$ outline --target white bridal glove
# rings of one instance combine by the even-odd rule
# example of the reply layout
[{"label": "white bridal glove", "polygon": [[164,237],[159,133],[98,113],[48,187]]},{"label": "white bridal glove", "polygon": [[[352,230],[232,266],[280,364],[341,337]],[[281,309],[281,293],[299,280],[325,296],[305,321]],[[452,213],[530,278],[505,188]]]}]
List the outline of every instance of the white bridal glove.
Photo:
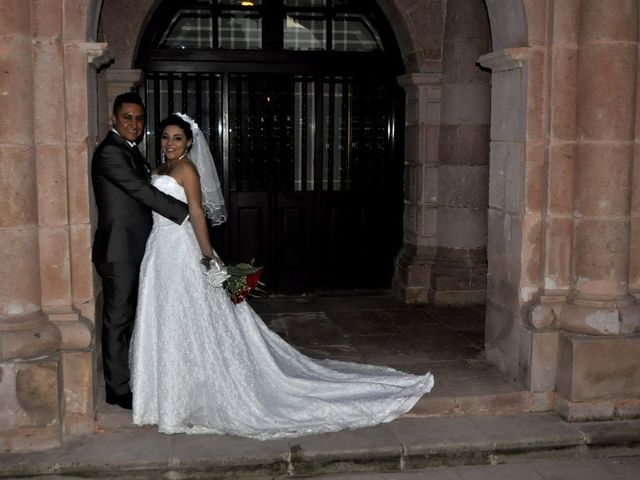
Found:
[{"label": "white bridal glove", "polygon": [[214,257],[210,263],[210,268],[207,270],[203,264],[202,271],[206,276],[209,285],[213,287],[222,287],[224,282],[230,277],[225,266],[224,266]]}]

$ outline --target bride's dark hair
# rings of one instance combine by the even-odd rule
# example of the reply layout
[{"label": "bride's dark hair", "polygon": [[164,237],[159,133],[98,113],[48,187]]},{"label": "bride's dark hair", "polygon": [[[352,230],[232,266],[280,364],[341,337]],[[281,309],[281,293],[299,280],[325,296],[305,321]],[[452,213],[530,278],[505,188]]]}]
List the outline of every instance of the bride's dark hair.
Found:
[{"label": "bride's dark hair", "polygon": [[159,130],[161,135],[164,130],[167,126],[176,126],[180,128],[184,131],[187,140],[193,140],[193,133],[190,124],[175,114],[171,114],[165,119],[161,122]]},{"label": "bride's dark hair", "polygon": [[[164,131],[166,127],[171,126],[176,126],[183,130],[184,134],[188,141],[193,141],[193,133],[190,124],[177,115],[175,114],[171,114],[165,119],[161,123],[159,129],[160,137]],[[165,162],[163,157],[159,166],[157,166],[157,174],[166,174],[169,168],[169,162]],[[189,152],[191,146],[189,146],[186,151]]]}]

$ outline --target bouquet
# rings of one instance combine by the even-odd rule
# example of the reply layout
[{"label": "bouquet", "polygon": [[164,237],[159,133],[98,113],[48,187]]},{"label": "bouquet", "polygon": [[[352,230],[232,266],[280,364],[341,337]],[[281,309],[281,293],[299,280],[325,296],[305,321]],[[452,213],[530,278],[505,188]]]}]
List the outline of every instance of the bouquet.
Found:
[{"label": "bouquet", "polygon": [[264,267],[257,267],[253,265],[253,260],[249,263],[240,263],[224,266],[219,262],[210,257],[203,257],[201,261],[205,268],[205,273],[211,286],[224,288],[234,304],[240,303],[249,296],[267,295],[264,289],[264,285],[260,280],[260,276]]},{"label": "bouquet", "polygon": [[234,304],[240,303],[249,296],[254,296],[258,293],[263,294],[267,292],[263,289],[264,285],[259,279],[264,268],[253,266],[253,259],[250,263],[238,263],[234,265],[230,265],[226,267],[227,273],[230,276],[224,281],[223,286]]}]

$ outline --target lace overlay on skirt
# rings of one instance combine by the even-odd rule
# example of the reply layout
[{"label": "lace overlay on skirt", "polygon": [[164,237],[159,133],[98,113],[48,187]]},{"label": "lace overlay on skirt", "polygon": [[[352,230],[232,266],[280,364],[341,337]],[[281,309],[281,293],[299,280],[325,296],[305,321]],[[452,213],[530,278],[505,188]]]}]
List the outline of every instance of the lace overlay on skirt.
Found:
[{"label": "lace overlay on skirt", "polygon": [[[432,374],[410,375],[385,367],[310,358],[300,353],[268,328],[246,302],[234,306],[223,289],[209,286],[199,264],[200,251],[190,222],[178,225],[154,213],[154,224],[142,263],[137,315],[130,352],[134,424],[157,424],[160,432],[231,434],[264,440],[364,427],[390,421],[409,410],[419,398],[430,391],[434,382]],[[155,187],[186,202],[184,190],[171,176],[154,176]]]}]

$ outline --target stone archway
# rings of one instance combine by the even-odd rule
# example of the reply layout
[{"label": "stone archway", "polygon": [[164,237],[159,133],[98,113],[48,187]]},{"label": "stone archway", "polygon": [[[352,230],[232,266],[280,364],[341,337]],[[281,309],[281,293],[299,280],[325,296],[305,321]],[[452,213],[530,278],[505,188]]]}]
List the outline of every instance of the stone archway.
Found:
[{"label": "stone archway", "polygon": [[[460,165],[444,166],[439,176],[442,106],[448,91],[455,95],[455,83],[446,83],[443,78],[443,39],[447,9],[446,2],[415,2],[411,5],[379,1],[396,34],[408,73],[399,80],[407,92],[407,126],[405,146],[407,186],[405,220],[405,246],[398,257],[396,273],[396,289],[409,302],[431,301],[446,304],[478,303],[484,300],[486,290],[485,247],[496,255],[488,260],[490,270],[487,350],[492,360],[519,379],[519,340],[522,301],[519,294],[520,264],[516,262],[522,247],[517,238],[505,243],[505,231],[522,222],[511,207],[495,204],[488,223],[486,218],[477,220],[476,237],[483,240],[460,247],[445,235],[453,217],[447,217],[447,205],[438,204],[437,193],[446,189],[446,173],[451,178],[455,169],[460,172]],[[494,125],[507,125],[513,131],[504,134],[498,130],[492,135],[494,157],[518,169],[509,171],[512,176],[521,176],[523,171],[528,82],[525,76],[523,50],[514,51],[517,57],[508,62],[512,55],[504,49],[485,59],[499,81],[494,87],[493,98],[515,100],[519,109],[498,110],[490,122]],[[139,36],[148,14],[159,0],[149,0],[136,4],[113,0],[105,1],[101,23],[107,38],[115,38],[111,48],[117,60],[105,73],[110,97],[140,81],[140,72],[131,68],[137,47],[133,40]],[[490,22],[494,27],[491,32],[494,48],[525,47],[528,37],[525,12],[522,2],[488,0],[486,4]],[[504,190],[516,185],[496,170],[491,187],[487,188],[488,175],[473,185],[479,192],[473,205],[463,205],[467,213],[481,208],[489,190],[489,201],[505,197]],[[464,234],[469,215],[454,220]],[[123,15],[132,20],[125,25],[117,20]],[[506,286],[508,295],[494,293]],[[510,192],[509,201],[520,202],[512,196],[517,192]],[[475,178],[482,178],[482,174],[474,172]],[[477,167],[487,169],[487,163]]]},{"label": "stone archway", "polygon": [[[622,380],[620,371],[633,371],[636,379],[639,371],[622,358],[633,358],[638,353],[638,340],[619,337],[620,333],[636,331],[640,322],[636,302],[629,292],[638,292],[640,263],[629,258],[639,250],[638,196],[628,193],[624,202],[608,202],[617,192],[593,189],[595,178],[581,176],[576,204],[573,197],[576,151],[588,156],[594,152],[577,142],[577,133],[586,134],[589,140],[618,142],[624,161],[605,155],[607,165],[628,165],[627,174],[610,180],[609,185],[621,185],[625,192],[632,192],[631,163],[635,162],[636,184],[639,158],[626,148],[640,135],[627,134],[637,107],[635,92],[637,57],[624,57],[638,42],[637,1],[615,0],[616,8],[602,8],[603,2],[560,1],[552,5],[528,0],[485,0],[491,30],[492,50],[478,61],[492,72],[487,251],[488,258],[486,352],[489,359],[540,396],[542,408],[547,408],[557,388],[557,408],[571,418],[581,415],[612,416],[618,412],[615,401],[602,402],[597,398],[637,398],[639,393]],[[423,175],[426,162],[438,144],[432,126],[439,125],[442,100],[442,38],[448,2],[379,2],[395,30],[408,73],[401,80],[407,92],[407,133],[405,142],[407,189],[405,220],[405,248],[398,257],[397,288],[411,302],[438,298],[431,285],[435,255],[423,253],[429,237],[437,238],[437,210],[428,205],[429,192],[442,187],[438,180],[430,184]],[[621,63],[619,87],[626,97],[614,96],[622,119],[607,108],[603,120],[589,114],[591,106],[599,107],[607,84],[590,70],[588,58],[601,59],[598,48]],[[607,238],[616,255],[594,247],[591,233],[577,227],[585,213],[601,228],[609,221],[618,233]],[[605,210],[602,218],[583,205],[591,193],[620,210]],[[586,316],[591,312],[613,329],[587,329]],[[588,385],[587,370],[597,367],[606,381],[597,385]],[[609,361],[596,366],[577,357],[586,351],[593,356],[606,355]],[[624,139],[609,131],[609,122],[623,122]],[[603,281],[607,262],[613,262],[616,282]],[[591,269],[584,260],[588,252],[601,258]],[[571,332],[598,334],[582,343]],[[592,136],[593,131],[609,132],[607,139]],[[584,284],[594,297],[584,300]],[[598,47],[595,38],[603,39],[606,45]],[[133,53],[132,47],[127,56],[129,68]],[[578,95],[586,103],[578,108]],[[619,411],[638,411],[628,406]],[[579,63],[579,53],[587,60]],[[610,318],[602,312],[614,311]],[[614,282],[619,286],[607,292]]]}]

